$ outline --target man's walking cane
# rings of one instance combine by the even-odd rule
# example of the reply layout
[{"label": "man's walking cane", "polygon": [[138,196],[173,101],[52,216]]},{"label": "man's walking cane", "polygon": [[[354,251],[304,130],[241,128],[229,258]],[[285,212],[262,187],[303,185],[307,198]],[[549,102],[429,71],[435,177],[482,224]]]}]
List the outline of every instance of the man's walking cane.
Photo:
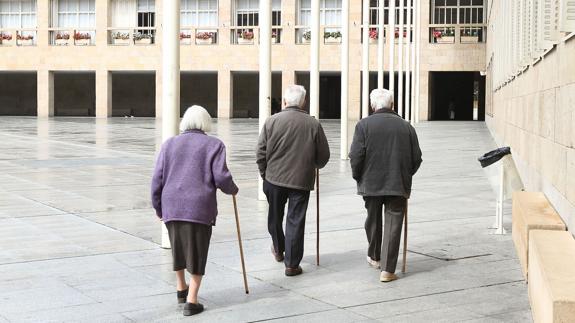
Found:
[{"label": "man's walking cane", "polygon": [[320,214],[319,193],[319,169],[316,169],[316,211],[317,215],[316,224],[316,266],[319,266],[319,255],[320,233]]},{"label": "man's walking cane", "polygon": [[403,256],[402,273],[406,273],[407,244],[408,224],[408,200],[406,200],[406,204],[404,214],[404,239],[403,252]]},{"label": "man's walking cane", "polygon": [[245,292],[247,294],[249,294],[249,292],[246,273],[242,242],[241,237],[239,221],[239,217],[238,213],[236,197],[237,196],[233,195],[233,202],[235,215],[237,232],[238,239],[240,252],[241,261],[243,277],[244,282]]}]

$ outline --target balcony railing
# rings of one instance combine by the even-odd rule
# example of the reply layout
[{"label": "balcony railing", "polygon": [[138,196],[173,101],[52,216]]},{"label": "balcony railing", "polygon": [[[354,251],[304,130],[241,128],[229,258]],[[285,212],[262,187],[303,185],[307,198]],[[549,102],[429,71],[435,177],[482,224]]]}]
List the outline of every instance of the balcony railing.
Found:
[{"label": "balcony railing", "polygon": [[485,42],[486,38],[486,27],[483,25],[432,25],[429,29],[429,42],[435,44],[447,44],[462,43],[464,44],[481,43]]},{"label": "balcony railing", "polygon": [[156,27],[129,27],[127,28],[108,28],[108,44],[116,46],[146,45],[151,45],[155,43]]},{"label": "balcony railing", "polygon": [[93,29],[78,29],[56,28],[50,28],[49,31],[50,40],[50,44],[54,46],[90,46],[95,45],[95,39],[96,31]]},{"label": "balcony railing", "polygon": [[[251,45],[259,43],[260,35],[260,31],[258,26],[234,26],[230,28],[231,37],[230,38],[231,44],[244,45]],[[282,37],[282,26],[272,26],[272,33],[271,40],[272,44],[280,44]]]},{"label": "balcony railing", "polygon": [[180,45],[189,45],[193,44],[198,45],[213,45],[218,44],[218,27],[185,27],[181,29],[180,36]]},{"label": "balcony railing", "polygon": [[36,29],[0,29],[0,46],[35,46],[36,44],[37,33]]},{"label": "balcony railing", "polygon": [[[324,26],[320,26],[320,34],[323,35],[322,38],[323,43],[328,45],[337,44],[341,44],[342,35],[340,26],[333,26],[328,25]],[[296,26],[295,28],[296,38],[296,44],[309,44],[311,39],[311,31],[309,26]]]}]

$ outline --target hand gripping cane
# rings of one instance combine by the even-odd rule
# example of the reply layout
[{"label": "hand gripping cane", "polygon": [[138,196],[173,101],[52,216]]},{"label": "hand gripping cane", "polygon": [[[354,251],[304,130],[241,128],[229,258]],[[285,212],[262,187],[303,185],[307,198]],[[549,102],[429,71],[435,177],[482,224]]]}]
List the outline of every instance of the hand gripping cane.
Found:
[{"label": "hand gripping cane", "polygon": [[237,232],[241,260],[242,270],[244,283],[245,293],[249,294],[245,265],[243,250],[243,247],[241,237],[239,219],[236,197],[237,196],[233,195],[233,201],[235,216]]},{"label": "hand gripping cane", "polygon": [[403,254],[402,273],[405,273],[406,271],[407,249],[407,244],[408,224],[408,201],[406,198],[406,202],[404,214],[404,235]]}]

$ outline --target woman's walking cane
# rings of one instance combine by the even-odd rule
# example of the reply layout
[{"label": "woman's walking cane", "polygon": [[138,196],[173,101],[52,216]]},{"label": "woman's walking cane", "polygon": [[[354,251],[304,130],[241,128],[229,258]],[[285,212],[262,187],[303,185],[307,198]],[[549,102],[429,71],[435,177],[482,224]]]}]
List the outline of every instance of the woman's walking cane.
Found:
[{"label": "woman's walking cane", "polygon": [[238,239],[240,252],[242,269],[244,283],[245,291],[246,294],[249,294],[249,292],[246,273],[242,242],[241,237],[239,221],[239,218],[237,206],[236,196],[234,194],[233,199],[234,209],[236,222],[237,232]]},{"label": "woman's walking cane", "polygon": [[408,202],[406,199],[406,203],[404,217],[404,239],[403,252],[403,256],[402,273],[406,273],[407,244],[408,224]]},{"label": "woman's walking cane", "polygon": [[316,266],[319,266],[319,255],[320,233],[320,214],[319,193],[319,169],[316,169],[316,212],[317,210],[316,229],[317,233],[316,234]]}]

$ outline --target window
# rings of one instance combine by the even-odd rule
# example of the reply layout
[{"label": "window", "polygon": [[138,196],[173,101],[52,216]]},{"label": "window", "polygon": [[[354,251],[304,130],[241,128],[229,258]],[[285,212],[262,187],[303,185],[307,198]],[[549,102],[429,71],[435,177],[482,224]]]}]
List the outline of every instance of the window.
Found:
[{"label": "window", "polygon": [[52,26],[54,27],[69,28],[67,27],[76,28],[91,28],[95,27],[95,0],[54,0],[53,5],[57,8],[54,8],[52,19]]},{"label": "window", "polygon": [[259,0],[236,0],[236,16],[235,26],[259,26]]},{"label": "window", "polygon": [[214,27],[218,25],[218,0],[181,0],[181,26],[204,26]]},{"label": "window", "polygon": [[0,0],[0,28],[37,28],[36,13],[36,0],[26,0],[18,1]]},{"label": "window", "polygon": [[[370,25],[378,25],[379,23],[378,19],[379,11],[379,0],[370,0]],[[384,24],[387,26],[389,18],[389,0],[384,0]],[[413,6],[413,0],[404,0],[404,22],[408,21],[407,20],[407,5],[410,3],[407,1],[411,1],[411,9]],[[400,8],[399,10],[400,0],[396,0],[396,10],[395,21],[397,25],[399,21],[399,16]],[[411,11],[411,21],[414,21],[413,8]]]},{"label": "window", "polygon": [[[320,0],[320,24],[325,25],[341,25],[341,8],[342,4],[341,0]],[[311,0],[300,0],[299,15],[299,20],[298,18],[299,25],[306,26],[311,26]]]},{"label": "window", "polygon": [[485,12],[486,0],[432,0],[431,20],[433,24],[483,24],[485,20]]},{"label": "window", "polygon": [[[151,28],[155,26],[155,0],[138,0],[137,10],[138,20],[138,27]],[[140,33],[152,34],[152,30],[148,29],[139,30]]]}]

